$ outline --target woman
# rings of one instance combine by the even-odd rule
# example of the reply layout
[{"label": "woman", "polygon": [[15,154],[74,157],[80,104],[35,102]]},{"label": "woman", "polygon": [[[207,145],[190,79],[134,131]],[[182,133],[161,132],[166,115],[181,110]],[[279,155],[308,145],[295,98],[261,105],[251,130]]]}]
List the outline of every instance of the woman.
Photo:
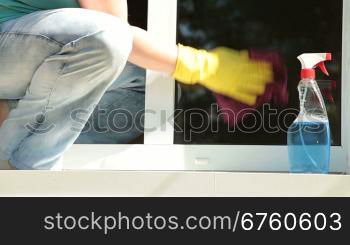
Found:
[{"label": "woman", "polygon": [[[57,166],[62,155],[76,140],[94,108],[108,88],[121,74],[128,62],[146,69],[151,69],[167,73],[183,83],[191,85],[200,84],[215,92],[228,96],[247,104],[254,104],[258,95],[263,94],[267,83],[272,82],[272,69],[270,64],[250,61],[246,52],[239,52],[225,48],[219,48],[209,52],[179,45],[167,47],[153,41],[146,31],[129,25],[128,20],[127,0],[52,0],[48,1],[36,0],[0,0],[0,100],[20,100],[16,106],[9,106],[7,102],[1,101],[4,113],[11,107],[10,115],[1,115],[4,120],[0,129],[0,159],[8,160],[15,169],[51,169]],[[77,130],[76,121],[71,119],[74,112],[82,109],[86,112],[78,118],[82,123]]]}]

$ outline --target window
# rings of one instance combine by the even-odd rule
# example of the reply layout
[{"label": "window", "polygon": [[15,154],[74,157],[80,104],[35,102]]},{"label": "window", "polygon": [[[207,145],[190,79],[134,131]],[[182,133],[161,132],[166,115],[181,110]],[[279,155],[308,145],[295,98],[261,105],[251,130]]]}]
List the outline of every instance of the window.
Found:
[{"label": "window", "polygon": [[298,114],[299,98],[297,87],[300,80],[300,63],[296,57],[303,53],[310,52],[331,52],[333,56],[333,62],[327,64],[334,82],[325,80],[329,78],[318,75],[321,80],[319,84],[324,93],[332,128],[333,145],[341,146],[341,115],[342,19],[342,1],[313,0],[307,1],[296,0],[286,3],[278,0],[264,1],[249,0],[243,1],[226,0],[218,1],[178,0],[178,41],[191,46],[208,49],[224,46],[236,49],[272,50],[281,54],[288,70],[289,104],[285,105],[267,104],[245,118],[243,122],[229,127],[218,115],[221,111],[212,92],[199,87],[180,86],[181,97],[176,107],[181,113],[177,117],[177,125],[181,125],[181,130],[175,131],[175,143],[182,144],[218,144],[241,145],[286,145],[288,128]]},{"label": "window", "polygon": [[[300,69],[296,56],[305,52],[323,51],[327,49],[335,54],[335,60],[330,64],[329,69],[338,86],[332,90],[335,103],[329,104],[333,138],[331,169],[334,173],[347,171],[348,131],[345,126],[349,116],[349,103],[345,91],[350,90],[347,78],[350,74],[349,68],[350,42],[350,1],[341,0],[329,1],[324,0],[320,1],[313,0],[308,3],[297,1],[283,4],[276,0],[262,3],[257,0],[238,1],[228,0],[203,1],[197,0],[148,0],[148,29],[158,41],[172,43],[177,39],[185,44],[208,48],[218,45],[223,45],[238,49],[243,49],[252,47],[276,49],[284,55],[290,72],[289,84],[290,100],[289,108],[298,108],[296,89],[299,78],[298,73]],[[175,126],[184,125],[182,129],[188,129],[188,119],[175,113],[175,109],[200,109],[211,104],[207,91],[200,87],[192,88],[176,85],[174,80],[163,74],[147,70],[146,85],[145,136],[143,145],[75,145],[66,156],[67,168],[126,170],[194,170],[217,171],[262,171],[283,172],[288,171],[288,158],[285,134],[281,132],[267,135],[262,131],[249,135],[239,132],[233,135],[225,131],[224,125],[216,136],[207,131],[196,135],[188,141],[184,140],[184,132],[178,132]],[[325,81],[322,86],[330,86]],[[233,32],[240,33],[236,37]],[[286,108],[276,108],[281,111]],[[220,119],[213,118],[220,123]],[[245,33],[245,29],[251,30]]]}]

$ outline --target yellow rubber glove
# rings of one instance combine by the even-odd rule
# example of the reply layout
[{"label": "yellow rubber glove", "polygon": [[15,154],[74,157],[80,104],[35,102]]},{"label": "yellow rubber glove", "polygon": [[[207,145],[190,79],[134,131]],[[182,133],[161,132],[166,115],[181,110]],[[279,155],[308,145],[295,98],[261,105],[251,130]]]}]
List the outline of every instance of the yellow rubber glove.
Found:
[{"label": "yellow rubber glove", "polygon": [[209,52],[204,50],[199,50],[189,47],[178,45],[178,58],[175,72],[172,76],[180,82],[189,85],[200,84],[212,91],[235,99],[245,104],[251,105],[255,104],[258,96],[264,94],[267,84],[273,82],[273,73],[271,64],[263,62],[250,60],[249,56],[247,51],[237,51],[227,48],[217,48]]}]

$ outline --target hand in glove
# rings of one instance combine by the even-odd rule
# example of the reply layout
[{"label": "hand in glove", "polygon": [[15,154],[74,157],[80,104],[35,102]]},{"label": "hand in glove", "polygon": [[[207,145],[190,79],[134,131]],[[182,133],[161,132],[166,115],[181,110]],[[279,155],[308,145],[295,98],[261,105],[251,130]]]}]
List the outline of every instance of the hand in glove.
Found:
[{"label": "hand in glove", "polygon": [[178,56],[176,68],[174,76],[179,82],[190,85],[200,84],[212,91],[230,97],[248,105],[255,105],[257,97],[264,94],[266,85],[273,82],[273,73],[271,64],[259,61],[254,61],[250,59],[247,51],[237,51],[227,48],[217,48],[211,51],[199,50],[189,47],[178,45]]}]

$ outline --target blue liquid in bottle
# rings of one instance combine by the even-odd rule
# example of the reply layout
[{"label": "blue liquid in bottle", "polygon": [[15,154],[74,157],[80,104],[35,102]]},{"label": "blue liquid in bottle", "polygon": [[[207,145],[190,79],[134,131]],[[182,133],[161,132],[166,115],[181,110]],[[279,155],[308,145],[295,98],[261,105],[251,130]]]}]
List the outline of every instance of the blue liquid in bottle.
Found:
[{"label": "blue liquid in bottle", "polygon": [[315,122],[295,121],[288,131],[289,158],[290,164],[290,171],[293,173],[318,173],[325,174],[329,172],[330,154],[330,129],[328,121],[323,122],[321,121]]}]

